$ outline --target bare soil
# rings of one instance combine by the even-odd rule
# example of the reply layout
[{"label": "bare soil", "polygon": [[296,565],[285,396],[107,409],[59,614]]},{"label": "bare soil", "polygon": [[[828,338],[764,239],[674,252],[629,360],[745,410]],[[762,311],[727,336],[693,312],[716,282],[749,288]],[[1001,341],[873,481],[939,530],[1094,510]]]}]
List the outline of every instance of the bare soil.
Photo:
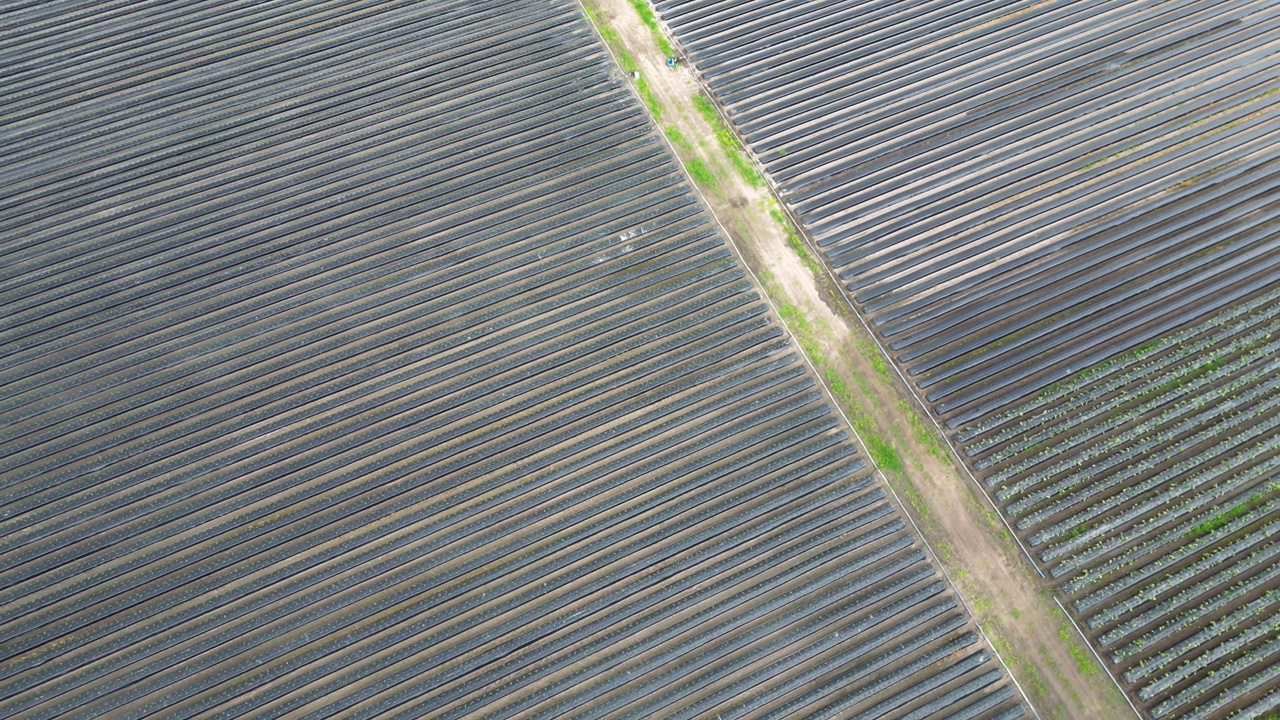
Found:
[{"label": "bare soil", "polygon": [[[1053,600],[1052,586],[1036,572],[977,485],[945,443],[939,431],[876,344],[828,272],[814,263],[813,244],[807,243],[807,264],[769,210],[782,208],[770,187],[753,187],[740,176],[718,144],[714,131],[693,105],[692,98],[705,90],[687,64],[669,69],[651,34],[627,0],[598,0],[590,5],[601,22],[615,29],[661,107],[659,129],[675,127],[687,142],[675,148],[685,165],[698,158],[715,173],[714,183],[700,186],[704,198],[777,309],[788,308],[793,331],[798,310],[822,358],[810,358],[819,369],[815,374],[848,417],[860,417],[898,452],[902,469],[884,472],[889,486],[920,530],[979,624],[1041,717],[1102,719],[1134,717],[1133,710]],[[846,392],[831,392],[836,378]]]}]

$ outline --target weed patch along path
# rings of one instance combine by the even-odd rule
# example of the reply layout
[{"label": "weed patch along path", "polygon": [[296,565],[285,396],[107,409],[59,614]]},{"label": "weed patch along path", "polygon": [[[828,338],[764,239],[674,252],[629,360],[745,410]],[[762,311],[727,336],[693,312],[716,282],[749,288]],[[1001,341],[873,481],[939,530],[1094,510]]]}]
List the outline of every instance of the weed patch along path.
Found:
[{"label": "weed patch along path", "polygon": [[960,591],[976,619],[1042,718],[1132,718],[1133,711],[1054,601],[1049,584],[1036,574],[990,505],[973,484],[857,318],[770,190],[757,165],[743,149],[687,66],[666,67],[671,45],[644,0],[598,0],[585,6],[626,74],[637,73],[636,90],[804,351],[832,396]]}]

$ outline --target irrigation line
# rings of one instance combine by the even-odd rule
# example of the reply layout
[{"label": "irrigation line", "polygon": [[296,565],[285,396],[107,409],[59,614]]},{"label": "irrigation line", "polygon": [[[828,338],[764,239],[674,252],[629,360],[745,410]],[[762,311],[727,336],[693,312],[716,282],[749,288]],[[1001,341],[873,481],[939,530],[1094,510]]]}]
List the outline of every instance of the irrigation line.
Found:
[{"label": "irrigation line", "polygon": [[[958,587],[947,571],[940,558],[912,517],[882,470],[875,462],[870,453],[865,451],[868,446],[856,429],[851,421],[835,399],[835,395],[828,386],[822,374],[818,370],[813,361],[806,353],[800,350],[799,354],[811,370],[813,376],[831,400],[831,404],[848,428],[860,447],[864,450],[864,454],[870,463],[883,486],[890,492],[904,517],[908,520],[926,551],[933,559],[934,563],[949,583],[955,595],[967,612],[973,623],[996,658],[1006,669],[1006,673],[1037,720],[1042,720],[1040,715],[1031,702],[1029,697],[1013,675],[1012,671],[983,629],[977,620],[977,616],[960,592]],[[772,310],[775,318],[781,318],[781,313],[768,293],[764,290],[764,286],[751,267],[746,261],[745,257],[714,210],[712,206],[696,182],[670,140],[657,124],[656,120],[653,118],[633,82],[626,82],[641,107],[645,108],[645,113],[655,132],[663,141],[688,181],[694,192],[701,201],[706,210],[720,230],[727,243],[737,257],[741,265],[752,279],[757,287],[761,289],[761,295]],[[621,70],[622,66],[613,50],[605,40],[599,29],[592,20],[582,0],[575,0],[597,36],[616,66]],[[764,170],[758,159],[752,154],[752,158],[762,171],[762,175],[767,178],[775,199],[779,205],[785,208],[785,204],[781,202],[777,188]],[[788,325],[784,322],[780,322],[796,348],[800,347],[799,339]],[[713,97],[699,77],[691,72],[697,84],[709,97]],[[722,119],[727,123],[718,103],[714,103]],[[787,210],[789,217],[791,211]],[[876,338],[872,334],[873,341]],[[884,352],[883,346],[880,351]],[[954,454],[956,449],[952,448]]]},{"label": "irrigation line", "polygon": [[1074,619],[1057,597],[1054,597],[1054,602],[1071,623],[1086,645],[1090,650],[1108,676],[1113,682],[1130,707],[1138,718],[1144,718],[1142,714],[1134,704],[1107,665]]}]

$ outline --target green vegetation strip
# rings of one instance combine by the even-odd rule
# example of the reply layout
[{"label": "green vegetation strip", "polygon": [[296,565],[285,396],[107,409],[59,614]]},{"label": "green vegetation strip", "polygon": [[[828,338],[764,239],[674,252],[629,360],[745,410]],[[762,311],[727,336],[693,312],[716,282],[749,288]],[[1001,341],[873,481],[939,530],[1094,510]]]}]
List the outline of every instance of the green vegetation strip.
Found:
[{"label": "green vegetation strip", "polygon": [[676,126],[669,125],[664,127],[663,131],[684,161],[684,165],[695,182],[706,190],[717,193],[719,189],[718,180],[715,174],[702,159],[695,154],[693,145]]},{"label": "green vegetation strip", "polygon": [[700,93],[693,97],[694,106],[712,128],[718,142],[738,174],[750,187],[759,188],[764,186],[763,176],[748,157],[733,132],[721,117],[713,101],[704,94]]},{"label": "green vegetation strip", "polygon": [[628,0],[643,23],[649,28],[653,35],[657,46],[666,57],[676,57],[676,51],[661,30],[656,16],[646,0]]},{"label": "green vegetation strip", "polygon": [[[778,305],[781,316],[794,333],[802,349],[822,375],[835,399],[845,411],[875,464],[884,471],[901,472],[904,468],[902,456],[892,442],[879,435],[871,418],[823,350],[818,339],[827,329],[818,327],[798,308],[786,302],[765,276],[766,289]],[[692,98],[693,106],[711,127],[719,145],[743,181],[753,188],[765,187],[764,179],[718,111],[713,101],[704,94],[699,93]],[[639,68],[633,56],[625,50],[620,33],[601,21],[599,8],[593,2],[583,2],[588,16],[615,54],[622,69],[631,76],[639,94],[656,121],[662,117],[661,104],[644,78],[638,75]],[[686,167],[695,182],[706,189],[718,192],[719,184],[715,173],[694,151],[693,145],[680,129],[668,124],[661,129],[683,159]],[[770,200],[768,212],[784,231],[787,243],[819,284],[825,276],[822,266],[810,252],[794,226],[776,204]],[[649,28],[660,51],[667,57],[677,56],[675,49],[663,34],[656,16],[646,0],[628,0],[643,24]],[[909,414],[913,421],[913,433],[921,440],[928,439],[929,453],[945,457],[937,440],[913,412]],[[878,374],[890,379],[890,369],[881,354],[860,347]]]},{"label": "green vegetation strip", "polygon": [[655,120],[660,120],[662,113],[662,107],[655,94],[644,77],[639,75],[639,67],[632,55],[625,50],[621,36],[616,30],[605,23],[601,22],[599,10],[593,3],[585,2],[584,7],[592,24],[596,27],[601,36],[617,57],[618,61],[624,72],[632,78],[638,93]]},{"label": "green vegetation strip", "polygon": [[[818,260],[812,255],[793,224],[773,199],[769,198],[765,202],[768,213],[783,231],[788,245],[821,287],[827,274]],[[904,401],[899,401],[898,406],[910,424],[915,440],[927,449],[928,454],[945,462],[949,457],[938,435],[924,421],[914,407]],[[858,342],[858,350],[884,380],[893,383],[893,372],[884,356],[870,339]],[[880,444],[879,452],[888,457],[897,455],[892,446],[877,437]],[[900,468],[901,461],[899,457],[896,462]]]},{"label": "green vegetation strip", "polygon": [[1226,525],[1231,521],[1248,513],[1280,494],[1280,482],[1270,482],[1264,492],[1254,494],[1250,498],[1195,526],[1184,535],[1195,538],[1204,537],[1211,534],[1216,530]]},{"label": "green vegetation strip", "polygon": [[[705,94],[699,93],[692,98],[693,106],[712,128],[717,141],[736,172],[749,187],[760,188],[765,185],[763,176],[750,159],[729,126],[723,121],[714,104]],[[599,8],[593,2],[584,2],[584,7],[591,22],[596,26],[605,42],[613,51],[623,71],[630,76],[643,102],[657,122],[663,116],[663,107],[645,78],[639,74],[639,67],[635,59],[624,47],[621,36],[616,29],[601,21]],[[683,152],[685,164],[695,181],[705,188],[718,191],[719,184],[715,173],[705,161],[696,157],[689,142],[678,143],[673,134],[680,132],[669,125],[663,131]],[[659,51],[666,57],[675,57],[678,53],[662,32],[656,16],[646,0],[628,0],[643,24],[649,28]],[[799,252],[803,252],[803,244],[795,236],[793,246]]]},{"label": "green vegetation strip", "polygon": [[1098,673],[1098,667],[1090,656],[1075,640],[1074,636],[1068,628],[1064,627],[1059,629],[1059,637],[1067,645],[1068,651],[1075,661],[1077,669],[1082,675],[1094,675]]},{"label": "green vegetation strip", "polygon": [[761,279],[778,307],[781,317],[794,334],[798,343],[822,376],[836,401],[844,410],[854,428],[862,439],[871,458],[878,467],[887,472],[901,472],[904,468],[902,457],[892,443],[878,434],[878,429],[858,399],[838,372],[818,339],[826,334],[826,329],[806,316],[799,308],[784,301],[768,275]]},{"label": "green vegetation strip", "polygon": [[806,267],[819,283],[825,275],[821,266],[818,262],[809,252],[807,247],[797,232],[794,226],[773,200],[769,199],[767,203],[767,208],[770,215],[785,233],[788,246],[796,253],[802,263]]}]

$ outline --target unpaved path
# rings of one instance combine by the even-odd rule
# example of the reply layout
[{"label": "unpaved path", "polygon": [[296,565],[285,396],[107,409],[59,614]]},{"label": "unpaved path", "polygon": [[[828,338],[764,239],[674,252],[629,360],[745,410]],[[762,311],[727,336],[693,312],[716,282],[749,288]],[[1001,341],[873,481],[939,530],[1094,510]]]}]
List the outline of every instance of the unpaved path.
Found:
[{"label": "unpaved path", "polygon": [[780,209],[770,189],[750,185],[735,170],[691,98],[704,91],[688,67],[668,68],[651,32],[627,0],[597,0],[589,4],[597,19],[618,34],[614,38],[639,69],[645,86],[660,107],[659,128],[676,130],[674,147],[685,163],[701,161],[714,173],[714,181],[700,183],[704,197],[814,363],[829,392],[861,432],[893,447],[882,469],[979,623],[1042,718],[1104,719],[1134,717],[1132,709],[1053,601],[1051,584],[1039,577],[992,507],[943,442],[938,431],[885,358],[812,250],[777,221]]}]

